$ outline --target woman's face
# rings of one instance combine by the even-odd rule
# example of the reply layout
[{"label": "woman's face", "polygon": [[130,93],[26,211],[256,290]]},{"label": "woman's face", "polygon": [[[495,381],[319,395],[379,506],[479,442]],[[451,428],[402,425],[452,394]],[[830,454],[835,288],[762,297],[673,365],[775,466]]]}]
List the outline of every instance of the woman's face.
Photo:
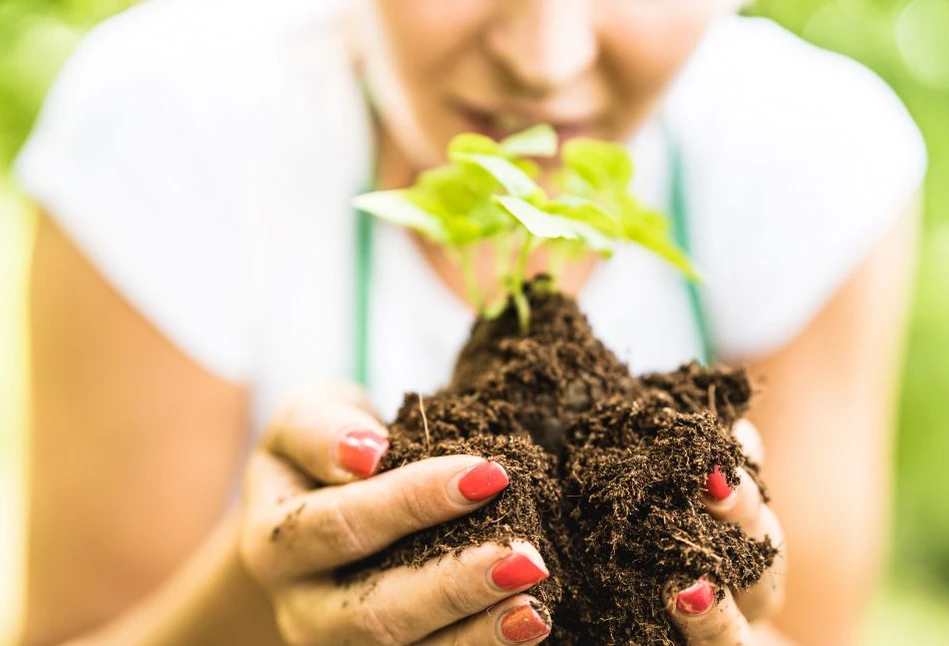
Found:
[{"label": "woman's face", "polygon": [[441,163],[448,140],[461,131],[476,131],[498,138],[540,122],[551,123],[564,138],[578,135],[617,140],[628,138],[647,118],[663,92],[697,46],[712,20],[739,5],[738,0],[366,0],[366,11],[360,18],[365,68],[380,117],[403,153],[417,169]]}]

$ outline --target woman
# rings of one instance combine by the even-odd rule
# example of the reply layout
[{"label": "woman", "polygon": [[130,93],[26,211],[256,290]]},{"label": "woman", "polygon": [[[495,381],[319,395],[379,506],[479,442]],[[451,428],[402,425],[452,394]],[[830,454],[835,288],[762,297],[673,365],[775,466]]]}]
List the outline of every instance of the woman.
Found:
[{"label": "woman", "polygon": [[[328,573],[416,530],[467,513],[493,498],[508,482],[501,466],[469,456],[436,458],[373,476],[388,443],[370,401],[388,418],[405,389],[428,391],[444,381],[471,319],[458,272],[441,251],[405,234],[378,225],[360,248],[350,198],[367,187],[400,187],[437,162],[452,134],[474,129],[497,137],[537,122],[551,122],[564,137],[584,135],[630,142],[639,163],[635,190],[646,201],[663,208],[673,193],[685,204],[693,255],[708,279],[695,313],[680,279],[654,259],[632,248],[602,267],[585,257],[564,270],[563,286],[578,295],[598,334],[639,371],[670,368],[701,353],[704,337],[718,359],[746,364],[768,383],[748,422],[736,429],[756,459],[767,448],[771,506],[747,478],[734,492],[709,484],[705,504],[718,519],[740,523],[752,535],[788,536],[789,566],[781,558],[759,586],[715,600],[708,580],[668,594],[667,609],[691,644],[850,643],[876,578],[886,518],[891,420],[924,153],[917,131],[892,92],[854,63],[807,46],[768,22],[734,17],[739,0],[369,0],[337,9],[311,2],[280,4],[164,0],[144,4],[93,30],[63,72],[17,165],[21,183],[42,208],[32,276],[33,465],[26,643],[123,644],[534,644],[548,636],[551,619],[522,592],[546,574],[542,555],[527,543],[479,546],[454,559],[387,573],[371,587],[337,587]],[[354,356],[365,353],[368,390],[324,384],[353,374]],[[269,540],[287,514],[296,541]],[[361,257],[371,260],[365,284],[357,284]],[[244,496],[238,505],[234,487],[243,472]],[[493,260],[486,252],[478,261],[483,276]],[[366,288],[368,312],[356,306]]]}]

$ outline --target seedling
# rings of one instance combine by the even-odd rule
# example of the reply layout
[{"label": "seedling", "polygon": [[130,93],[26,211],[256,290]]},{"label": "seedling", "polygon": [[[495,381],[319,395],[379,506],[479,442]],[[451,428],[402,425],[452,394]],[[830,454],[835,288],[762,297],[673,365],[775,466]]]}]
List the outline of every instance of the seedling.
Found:
[{"label": "seedling", "polygon": [[[498,142],[480,134],[464,133],[453,138],[448,147],[448,164],[421,173],[413,186],[399,190],[371,192],[357,197],[354,205],[385,220],[413,230],[447,249],[462,268],[469,300],[486,319],[498,315],[509,299],[514,303],[522,332],[527,332],[530,319],[529,303],[524,290],[528,258],[533,250],[546,247],[551,261],[547,270],[556,285],[557,273],[565,260],[589,250],[609,259],[618,245],[636,243],[660,256],[694,280],[699,276],[684,253],[673,243],[669,222],[663,214],[646,207],[629,192],[634,166],[626,149],[619,144],[578,137],[559,144],[555,131],[548,125],[537,125]],[[477,243],[492,243],[501,262],[494,280],[502,287],[502,297],[496,302],[487,304],[474,276],[473,252]],[[559,166],[545,177],[541,167],[534,159],[555,157],[560,150]],[[538,183],[544,178],[556,193],[552,198]]]}]

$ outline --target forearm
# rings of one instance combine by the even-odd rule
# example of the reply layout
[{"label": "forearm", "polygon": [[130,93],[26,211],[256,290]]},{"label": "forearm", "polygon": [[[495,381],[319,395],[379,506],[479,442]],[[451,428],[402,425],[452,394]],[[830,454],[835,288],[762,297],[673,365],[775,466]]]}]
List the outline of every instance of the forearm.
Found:
[{"label": "forearm", "polygon": [[890,504],[892,441],[917,220],[915,203],[832,301],[800,337],[774,355],[751,366],[753,374],[765,381],[752,417],[762,431],[769,458],[764,474],[774,498],[772,505],[784,527],[788,544],[788,604],[779,624],[804,645],[846,644],[855,642],[866,607],[875,590],[883,559]]},{"label": "forearm", "polygon": [[754,369],[767,382],[752,418],[762,428],[768,455],[764,473],[772,498],[771,505],[781,522],[787,539],[787,604],[777,624],[801,644],[837,646],[854,643],[867,604],[875,589],[883,553],[890,484],[890,410],[883,400],[883,389],[870,387],[863,376],[838,377],[827,368],[815,371],[813,367],[837,360],[826,348],[813,355],[799,347],[793,355],[780,355]]},{"label": "forearm", "polygon": [[[837,646],[856,643],[867,607],[877,588],[882,567],[889,503],[889,468],[883,447],[862,449],[862,469],[846,463],[849,459],[832,442],[816,450],[824,456],[802,451],[794,458],[786,454],[767,463],[765,474],[773,498],[771,505],[781,520],[787,543],[787,604],[777,620],[777,625],[800,644]],[[840,427],[827,426],[826,434],[836,433]],[[809,420],[813,428],[823,428],[817,420]]]},{"label": "forearm", "polygon": [[221,523],[216,531],[161,588],[117,619],[94,633],[75,638],[64,646],[205,646],[212,644],[226,644],[230,646],[277,646],[285,643],[279,638],[270,604],[244,570],[237,549],[237,518],[236,513]]}]

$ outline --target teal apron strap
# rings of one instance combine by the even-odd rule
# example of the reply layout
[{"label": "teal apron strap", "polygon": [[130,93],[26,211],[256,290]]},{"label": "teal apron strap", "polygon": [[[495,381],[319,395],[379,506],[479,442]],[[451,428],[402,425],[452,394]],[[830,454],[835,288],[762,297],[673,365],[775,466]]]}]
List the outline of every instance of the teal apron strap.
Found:
[{"label": "teal apron strap", "polygon": [[[355,209],[355,270],[354,281],[355,285],[353,320],[352,379],[365,389],[369,391],[369,346],[370,292],[373,250],[373,215],[359,209]],[[372,121],[377,122],[378,118],[370,89],[362,75],[359,79],[361,92],[368,110],[372,113]],[[374,190],[373,186],[377,179],[379,161],[373,145],[373,156],[370,167],[372,172],[363,191]]]},{"label": "teal apron strap", "polygon": [[[692,246],[689,225],[687,195],[683,161],[680,149],[671,137],[666,137],[669,142],[670,166],[670,191],[669,206],[671,213],[673,236],[678,246],[688,255],[692,255]],[[700,354],[697,358],[703,365],[708,365],[712,356],[711,346],[707,322],[697,283],[684,278],[684,287],[687,292],[689,305],[700,343]]]},{"label": "teal apron strap", "polygon": [[356,209],[355,294],[353,341],[354,380],[364,388],[369,389],[368,361],[369,311],[369,299],[372,259],[372,216],[363,210]]}]

